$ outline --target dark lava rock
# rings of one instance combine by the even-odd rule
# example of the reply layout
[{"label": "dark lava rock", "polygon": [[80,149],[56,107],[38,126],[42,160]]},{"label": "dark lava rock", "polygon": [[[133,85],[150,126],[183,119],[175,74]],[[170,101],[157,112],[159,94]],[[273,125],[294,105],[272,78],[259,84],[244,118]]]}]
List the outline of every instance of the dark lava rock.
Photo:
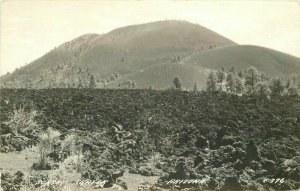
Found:
[{"label": "dark lava rock", "polygon": [[228,190],[233,191],[237,190],[238,191],[242,190],[242,187],[236,176],[230,176],[232,177],[228,177],[225,179],[223,187],[222,186],[221,190]]},{"label": "dark lava rock", "polygon": [[250,164],[250,168],[253,170],[259,170],[262,166],[259,162],[255,161],[251,161]]},{"label": "dark lava rock", "polygon": [[246,163],[252,162],[251,161],[253,160],[260,161],[260,155],[257,147],[254,141],[252,140],[247,144],[246,153],[246,161],[245,159]]},{"label": "dark lava rock", "polygon": [[186,165],[185,160],[184,158],[180,158],[175,168],[175,171],[169,173],[168,179],[188,179],[189,177],[189,173],[187,163]]},{"label": "dark lava rock", "polygon": [[229,128],[226,127],[222,127],[217,133],[216,141],[215,141],[217,146],[220,146],[223,138],[225,134],[226,134],[228,130],[227,129]]},{"label": "dark lava rock", "polygon": [[241,141],[236,141],[238,142],[234,142],[233,145],[234,147],[243,148],[244,147],[244,143]]},{"label": "dark lava rock", "polygon": [[214,178],[210,178],[210,179],[207,184],[207,185],[209,189],[214,190],[218,187],[218,183]]},{"label": "dark lava rock", "polygon": [[261,162],[263,169],[267,170],[271,172],[274,171],[275,167],[275,163],[276,164],[274,161],[266,159],[263,159]]},{"label": "dark lava rock", "polygon": [[272,187],[276,190],[290,190],[299,189],[299,186],[298,188],[294,181],[286,180],[282,183],[272,185]]},{"label": "dark lava rock", "polygon": [[229,135],[225,135],[221,140],[220,145],[222,146],[229,145],[233,145],[235,141],[235,138],[234,137]]},{"label": "dark lava rock", "polygon": [[290,171],[290,177],[294,180],[300,182],[300,166],[298,166],[294,168]]},{"label": "dark lava rock", "polygon": [[237,160],[238,159],[242,160],[243,161],[246,156],[246,152],[241,148],[236,148],[232,154],[231,157],[232,155],[233,159]]},{"label": "dark lava rock", "polygon": [[194,167],[197,167],[200,163],[204,161],[203,157],[199,155],[195,158],[194,163]]},{"label": "dark lava rock", "polygon": [[187,168],[184,162],[182,161],[180,161],[177,165],[175,169],[176,171],[174,175],[173,173],[173,179],[187,179],[188,177]]},{"label": "dark lava rock", "polygon": [[238,170],[242,170],[244,167],[244,166],[242,161],[238,159],[233,165],[234,169]]},{"label": "dark lava rock", "polygon": [[140,166],[138,169],[138,174],[140,174],[144,176],[152,176],[156,175],[155,170],[154,168],[150,168],[149,166]]},{"label": "dark lava rock", "polygon": [[113,172],[112,177],[115,181],[118,177],[119,177],[123,176],[124,172],[124,170],[117,170]]},{"label": "dark lava rock", "polygon": [[33,163],[32,168],[34,170],[51,170],[51,165],[49,163],[45,164],[37,163]]},{"label": "dark lava rock", "polygon": [[206,139],[204,138],[206,137],[201,136],[199,138],[198,136],[196,143],[195,141],[195,146],[199,148],[204,148],[208,147],[208,143]]}]

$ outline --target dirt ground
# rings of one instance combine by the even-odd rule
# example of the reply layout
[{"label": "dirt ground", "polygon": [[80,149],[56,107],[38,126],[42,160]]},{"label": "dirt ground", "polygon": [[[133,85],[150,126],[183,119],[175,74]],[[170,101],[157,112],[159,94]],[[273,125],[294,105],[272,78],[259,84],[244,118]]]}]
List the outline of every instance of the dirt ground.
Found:
[{"label": "dirt ground", "polygon": [[20,152],[14,152],[4,153],[0,153],[0,169],[4,171],[7,171],[11,173],[14,173],[18,171],[27,171],[38,158],[38,154],[36,153],[34,148],[28,148]]},{"label": "dirt ground", "polygon": [[[29,148],[20,152],[0,153],[0,167],[1,171],[6,171],[12,174],[18,171],[22,171],[24,172],[28,171],[32,165],[38,158],[38,154],[36,153],[34,148]],[[127,190],[138,190],[138,188],[144,184],[152,184],[156,182],[159,178],[158,176],[144,176],[136,174],[132,174],[126,171],[122,177],[120,177],[120,180],[126,183],[128,188]],[[94,191],[99,190],[108,191],[125,190],[121,187],[116,185],[110,188],[100,188],[96,189],[88,185],[80,187],[76,184],[76,180],[81,178],[78,173],[66,173],[67,179],[69,180],[66,184],[64,190],[69,191],[73,190],[80,191]],[[41,171],[42,174],[51,174],[52,170],[47,171]]]}]

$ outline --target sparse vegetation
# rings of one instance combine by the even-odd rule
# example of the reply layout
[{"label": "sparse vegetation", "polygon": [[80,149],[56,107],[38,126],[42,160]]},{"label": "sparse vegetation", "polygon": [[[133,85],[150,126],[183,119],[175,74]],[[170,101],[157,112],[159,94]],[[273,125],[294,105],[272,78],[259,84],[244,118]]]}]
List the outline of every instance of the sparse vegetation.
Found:
[{"label": "sparse vegetation", "polygon": [[[170,91],[136,90],[100,90],[94,89],[64,90],[55,89],[51,90],[1,90],[0,107],[1,118],[8,119],[9,111],[13,111],[15,105],[23,105],[34,99],[36,109],[41,116],[35,120],[42,127],[54,127],[51,129],[43,129],[37,146],[40,150],[41,157],[39,163],[49,164],[54,174],[48,177],[49,180],[58,180],[64,176],[61,172],[80,173],[82,178],[94,180],[108,180],[107,187],[118,183],[118,179],[127,169],[132,173],[138,173],[146,175],[160,175],[161,181],[154,186],[164,188],[169,188],[163,183],[173,178],[202,179],[204,174],[210,183],[200,189],[223,189],[236,186],[243,189],[251,189],[250,183],[255,183],[260,189],[279,189],[275,185],[262,183],[261,179],[265,177],[284,177],[286,182],[280,186],[291,189],[297,188],[299,170],[295,165],[294,157],[300,154],[297,148],[299,144],[299,122],[298,118],[299,96],[279,95],[270,95],[271,99],[266,100],[254,95],[247,95],[237,96],[231,93],[216,91],[213,95],[208,92]],[[16,95],[23,95],[23,100],[18,99],[13,103],[4,101],[8,98],[12,99]],[[13,174],[10,179],[2,179],[2,183],[8,185],[15,179]],[[25,176],[21,184],[25,184]],[[265,86],[256,86],[261,88]]]},{"label": "sparse vegetation", "polygon": [[13,112],[14,113],[10,115],[8,121],[4,123],[4,124],[8,126],[9,130],[9,132],[16,136],[20,135],[24,135],[31,136],[35,135],[37,130],[39,130],[39,126],[35,120],[38,114],[36,110],[27,111],[26,112],[24,107],[19,107],[21,108],[14,108]]},{"label": "sparse vegetation", "polygon": [[22,107],[16,108],[15,106],[12,111],[9,115],[5,116],[4,120],[7,119],[2,125],[0,132],[0,138],[1,136],[0,145],[1,147],[0,152],[20,151],[21,150],[28,146],[33,145],[41,129],[40,125],[37,123],[36,119],[39,115],[37,111],[33,109],[29,110],[28,108]]},{"label": "sparse vegetation", "polygon": [[[218,86],[219,91],[234,94],[243,95],[241,94],[255,95],[261,97],[267,97],[272,94],[273,95],[293,95],[291,96],[299,95],[300,91],[299,85],[300,83],[299,77],[295,77],[298,75],[286,76],[282,76],[284,75],[269,77],[263,73],[257,70],[255,67],[251,66],[246,71],[244,75],[242,71],[238,71],[238,74],[232,72],[235,68],[230,68],[228,72],[222,70],[218,70],[217,75],[217,80],[215,77],[214,72],[210,72],[210,73],[207,79],[207,90],[210,92],[216,91],[216,87]],[[226,76],[226,81],[227,82],[223,83],[223,78],[224,80]],[[222,89],[225,84],[226,89]]]},{"label": "sparse vegetation", "polygon": [[33,164],[33,169],[38,170],[50,170],[51,168],[51,166],[49,162],[49,154],[53,152],[54,151],[54,147],[58,144],[60,135],[59,131],[55,130],[51,129],[53,128],[48,128],[45,133],[40,134],[39,137],[39,141],[37,146],[38,148],[38,152],[40,157],[38,162]]},{"label": "sparse vegetation", "polygon": [[[88,34],[66,43],[56,48],[37,60],[1,77],[0,90],[0,152],[11,158],[20,155],[6,152],[17,151],[21,153],[30,149],[24,156],[25,160],[21,171],[13,172],[13,168],[9,169],[10,173],[3,171],[1,181],[4,191],[27,190],[53,191],[98,189],[104,186],[113,189],[131,189],[128,182],[121,179],[124,175],[134,177],[135,183],[140,175],[149,177],[156,176],[157,182],[139,184],[139,190],[291,190],[300,188],[299,148],[300,142],[300,75],[299,58],[262,47],[239,45],[200,26],[181,21],[165,21],[121,28],[104,35]],[[165,183],[172,179],[203,179],[206,184],[196,185],[170,185]],[[79,187],[74,183],[79,179],[105,182]],[[280,184],[266,183],[264,179],[283,178],[284,182]],[[65,181],[69,184],[49,184],[42,181]],[[30,152],[34,157],[27,157]]]}]

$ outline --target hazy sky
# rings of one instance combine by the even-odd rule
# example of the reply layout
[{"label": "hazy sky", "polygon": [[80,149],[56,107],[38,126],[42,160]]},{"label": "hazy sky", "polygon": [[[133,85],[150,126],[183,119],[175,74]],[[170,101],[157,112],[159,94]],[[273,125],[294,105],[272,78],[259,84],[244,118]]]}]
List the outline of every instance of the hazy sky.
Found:
[{"label": "hazy sky", "polygon": [[32,61],[64,42],[86,33],[105,33],[115,28],[128,25],[168,19],[184,20],[199,24],[208,28],[240,44],[249,44],[258,45],[274,49],[300,57],[300,5],[299,1],[283,1],[277,0],[257,1],[253,0],[217,1],[112,1],[95,0],[91,1],[83,0],[82,1],[76,0],[42,0],[7,0],[1,3],[1,52],[0,74],[3,74]]}]

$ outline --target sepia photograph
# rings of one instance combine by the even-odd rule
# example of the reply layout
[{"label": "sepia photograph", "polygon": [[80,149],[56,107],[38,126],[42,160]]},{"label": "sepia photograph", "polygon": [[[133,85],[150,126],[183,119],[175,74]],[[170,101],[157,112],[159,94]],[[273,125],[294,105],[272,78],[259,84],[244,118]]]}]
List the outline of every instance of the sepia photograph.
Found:
[{"label": "sepia photograph", "polygon": [[90,0],[2,0],[0,16],[0,191],[181,191],[300,191],[300,0],[294,0]]}]

